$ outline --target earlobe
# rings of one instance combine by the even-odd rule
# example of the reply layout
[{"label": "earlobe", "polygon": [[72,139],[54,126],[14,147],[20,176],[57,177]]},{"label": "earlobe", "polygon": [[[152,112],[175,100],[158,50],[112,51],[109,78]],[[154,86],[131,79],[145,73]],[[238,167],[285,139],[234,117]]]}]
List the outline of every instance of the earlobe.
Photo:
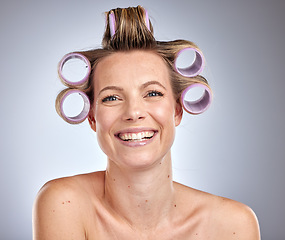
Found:
[{"label": "earlobe", "polygon": [[88,120],[90,126],[94,131],[95,133],[96,131],[96,121],[93,115],[89,113]]},{"label": "earlobe", "polygon": [[181,122],[183,114],[183,109],[181,104],[179,100],[176,104],[175,113],[175,126],[177,127]]}]

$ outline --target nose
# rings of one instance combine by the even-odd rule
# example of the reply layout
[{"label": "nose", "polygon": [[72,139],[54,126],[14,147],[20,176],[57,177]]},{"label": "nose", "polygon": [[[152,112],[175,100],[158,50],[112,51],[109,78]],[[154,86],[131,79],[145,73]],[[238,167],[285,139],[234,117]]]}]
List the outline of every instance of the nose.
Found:
[{"label": "nose", "polygon": [[134,122],[145,119],[146,117],[146,113],[145,108],[143,103],[137,100],[130,100],[132,101],[127,101],[129,102],[125,104],[125,108],[123,116],[123,120],[126,121],[132,121]]}]

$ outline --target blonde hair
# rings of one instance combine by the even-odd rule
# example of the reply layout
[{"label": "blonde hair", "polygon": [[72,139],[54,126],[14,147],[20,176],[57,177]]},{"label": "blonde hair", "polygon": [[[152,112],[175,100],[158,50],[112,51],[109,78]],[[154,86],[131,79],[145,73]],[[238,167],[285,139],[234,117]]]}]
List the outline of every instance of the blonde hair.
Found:
[{"label": "blonde hair", "polygon": [[[164,42],[155,40],[153,33],[153,28],[146,11],[142,6],[136,6],[138,7],[121,8],[113,9],[106,13],[106,27],[102,42],[102,48],[90,50],[89,51],[77,52],[85,56],[89,61],[91,65],[91,72],[89,78],[88,84],[83,86],[76,86],[76,88],[86,93],[90,101],[91,107],[94,101],[93,78],[94,70],[99,61],[113,53],[121,51],[141,50],[152,51],[156,53],[164,59],[170,71],[170,77],[174,96],[178,102],[179,101],[182,91],[190,85],[194,83],[200,83],[205,85],[210,89],[207,80],[203,77],[199,75],[192,77],[186,77],[178,73],[175,69],[174,64],[179,52],[184,49],[189,48],[195,49],[201,53],[201,50],[192,42],[184,40],[179,40]],[[114,16],[115,20],[115,33],[112,37],[111,32],[110,14]],[[56,99],[56,108],[58,113],[62,117],[60,109],[60,100],[61,92]]]}]

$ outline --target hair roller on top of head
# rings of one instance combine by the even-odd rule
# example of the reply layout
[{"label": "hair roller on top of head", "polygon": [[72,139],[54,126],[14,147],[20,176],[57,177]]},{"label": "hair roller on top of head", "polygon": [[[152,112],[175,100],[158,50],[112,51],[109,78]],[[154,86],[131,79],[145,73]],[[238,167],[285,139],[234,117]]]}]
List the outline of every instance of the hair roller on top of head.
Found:
[{"label": "hair roller on top of head", "polygon": [[[190,48],[188,47],[183,49],[178,52],[175,59],[174,66],[177,72],[182,75],[186,77],[193,77],[198,75],[203,70],[204,64],[204,58],[201,52],[194,48]],[[194,51],[195,53],[195,57],[193,63],[189,66],[185,68],[179,68],[177,65],[177,61],[182,54],[186,52],[187,51]]]},{"label": "hair roller on top of head", "polygon": [[[197,83],[193,83],[184,90],[181,95],[181,103],[185,111],[186,111],[191,114],[198,114],[202,113],[208,109],[211,103],[212,99],[212,93],[209,87],[208,88],[205,84]],[[195,88],[201,88],[204,90],[202,96],[196,100],[186,100],[186,94],[190,92],[190,91]]]},{"label": "hair roller on top of head", "polygon": [[114,12],[111,12],[109,15],[109,21],[110,31],[111,39],[114,35],[116,30],[116,26],[115,25],[116,21],[115,17]]},{"label": "hair roller on top of head", "polygon": [[[72,89],[68,88],[59,93],[57,97],[56,104],[59,106],[56,106],[57,111],[60,116],[67,122],[71,124],[77,124],[83,122],[88,116],[90,109],[90,102],[88,96],[83,92],[77,89]],[[76,94],[77,93],[81,96],[84,103],[83,109],[82,110],[78,115],[71,117],[72,116],[67,116],[65,113],[63,105],[64,105],[64,102],[68,96],[72,94]]]},{"label": "hair roller on top of head", "polygon": [[[91,71],[91,65],[88,59],[83,55],[79,53],[68,53],[70,54],[66,54],[59,63],[58,68],[58,74],[63,84],[69,87],[74,88],[74,87],[83,89],[87,87],[88,85],[89,76]],[[75,80],[77,81],[70,81],[72,80],[67,78],[70,78],[64,74],[63,71],[66,64],[72,60],[77,60],[82,61],[80,62],[84,64],[84,75],[79,77],[80,78]]]},{"label": "hair roller on top of head", "polygon": [[146,25],[149,31],[150,30],[151,32],[150,27],[150,23],[148,13],[148,12],[145,8],[145,19]]}]

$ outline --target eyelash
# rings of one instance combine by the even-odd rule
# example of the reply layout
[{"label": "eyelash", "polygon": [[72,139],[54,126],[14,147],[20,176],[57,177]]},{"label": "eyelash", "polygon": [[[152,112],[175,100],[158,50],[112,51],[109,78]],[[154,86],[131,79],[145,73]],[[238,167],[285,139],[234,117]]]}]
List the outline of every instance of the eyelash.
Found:
[{"label": "eyelash", "polygon": [[106,102],[119,100],[117,99],[119,98],[115,95],[111,95],[109,96],[108,96],[102,99],[102,102]]},{"label": "eyelash", "polygon": [[[152,90],[148,92],[147,93],[145,97],[155,97],[159,96],[160,97],[165,95],[161,92],[156,90]],[[103,103],[106,102],[116,101],[119,100],[118,96],[114,95],[111,95],[107,96],[104,98],[102,100]]]},{"label": "eyelash", "polygon": [[[165,95],[161,92],[156,90],[152,90],[146,93],[148,94],[145,96],[150,97],[163,96]],[[154,94],[156,95],[153,95]]]}]

